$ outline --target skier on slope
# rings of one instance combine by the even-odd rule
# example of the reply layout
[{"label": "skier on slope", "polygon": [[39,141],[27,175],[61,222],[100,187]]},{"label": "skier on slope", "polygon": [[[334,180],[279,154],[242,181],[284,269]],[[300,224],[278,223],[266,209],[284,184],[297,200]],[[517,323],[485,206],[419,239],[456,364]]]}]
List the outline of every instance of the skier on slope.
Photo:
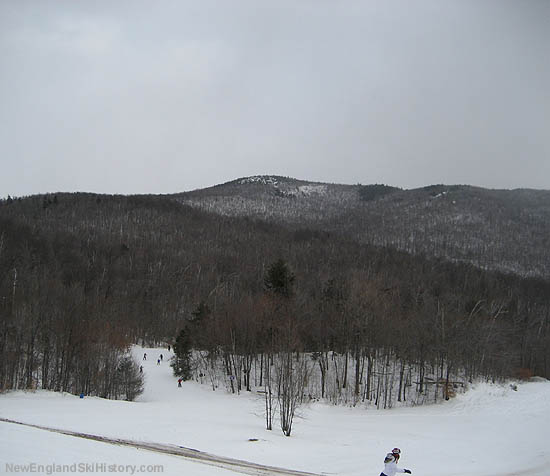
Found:
[{"label": "skier on slope", "polygon": [[401,451],[399,448],[396,447],[392,449],[392,453],[395,458],[396,463],[398,463],[400,457]]},{"label": "skier on slope", "polygon": [[412,474],[412,472],[408,469],[399,468],[397,465],[397,462],[400,456],[400,452],[399,448],[394,448],[391,453],[387,454],[384,460],[385,467],[383,471],[379,476],[393,476],[397,473],[405,473]]}]

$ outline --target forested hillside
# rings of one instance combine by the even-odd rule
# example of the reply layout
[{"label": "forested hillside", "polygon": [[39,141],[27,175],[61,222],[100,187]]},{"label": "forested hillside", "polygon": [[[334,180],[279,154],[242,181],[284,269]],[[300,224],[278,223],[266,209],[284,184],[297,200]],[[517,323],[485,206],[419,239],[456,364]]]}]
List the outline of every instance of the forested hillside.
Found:
[{"label": "forested hillside", "polygon": [[440,257],[453,261],[471,263],[482,268],[514,273],[525,276],[550,278],[550,191],[528,190],[491,190],[463,185],[435,185],[413,190],[404,190],[382,185],[344,185],[309,182],[274,176],[259,176],[246,178],[209,188],[175,195],[176,199],[198,208],[229,216],[246,216],[273,221],[293,227],[299,226],[336,233],[363,243],[388,246],[415,254]]},{"label": "forested hillside", "polygon": [[[250,218],[221,216],[178,203],[169,196],[113,196],[89,194],[61,194],[4,200],[0,204],[0,385],[2,389],[35,387],[129,399],[140,387],[138,370],[123,355],[129,343],[174,343],[182,331],[192,347],[204,351],[207,357],[223,359],[244,389],[251,362],[279,352],[308,353],[319,368],[337,353],[358,372],[339,376],[336,385],[356,395],[362,393],[372,360],[401,362],[403,370],[414,366],[421,380],[415,385],[423,392],[423,374],[444,378],[457,369],[469,378],[499,378],[517,374],[550,376],[550,284],[546,280],[482,270],[478,267],[361,243],[348,236],[311,228],[291,228]],[[282,268],[283,284],[272,274]]]}]

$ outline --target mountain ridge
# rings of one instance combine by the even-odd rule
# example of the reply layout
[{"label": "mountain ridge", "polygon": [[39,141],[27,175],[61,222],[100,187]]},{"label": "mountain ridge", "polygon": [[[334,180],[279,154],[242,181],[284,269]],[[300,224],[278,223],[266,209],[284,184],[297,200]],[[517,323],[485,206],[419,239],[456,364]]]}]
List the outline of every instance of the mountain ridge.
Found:
[{"label": "mountain ridge", "polygon": [[520,188],[516,189],[487,189],[479,186],[438,184],[412,189],[402,189],[382,184],[354,185],[316,182],[272,175],[256,175],[237,179],[211,187],[170,195],[176,200],[187,205],[225,216],[242,216],[276,222],[287,226],[335,232],[365,243],[392,247],[412,253],[423,253],[452,260],[471,263],[481,267],[533,277],[550,277],[550,260],[546,249],[550,242],[550,191]]},{"label": "mountain ridge", "polygon": [[[155,200],[174,206],[184,205],[219,216],[248,218],[284,226],[290,230],[329,233],[363,244],[392,248],[412,254],[421,254],[451,261],[472,264],[482,269],[498,271],[528,277],[550,279],[550,257],[547,250],[550,245],[550,191],[523,188],[511,189],[488,189],[476,186],[435,184],[413,189],[404,189],[382,184],[356,185],[310,181],[275,175],[255,175],[236,179],[206,188],[172,194],[129,195],[144,202]],[[42,200],[42,206],[45,210],[56,201],[56,193],[25,198]],[[107,199],[113,195],[85,194],[96,200]],[[5,203],[15,200],[9,197]]]}]

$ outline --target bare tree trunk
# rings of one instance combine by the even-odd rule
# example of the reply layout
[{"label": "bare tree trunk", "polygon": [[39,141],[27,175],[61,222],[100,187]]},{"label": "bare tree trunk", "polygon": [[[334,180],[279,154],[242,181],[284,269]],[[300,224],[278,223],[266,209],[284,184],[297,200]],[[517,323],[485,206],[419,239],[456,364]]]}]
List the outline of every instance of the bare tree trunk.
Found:
[{"label": "bare tree trunk", "polygon": [[321,351],[319,354],[319,361],[318,361],[320,369],[321,377],[321,398],[325,398],[326,380],[328,368],[328,352]]},{"label": "bare tree trunk", "polygon": [[398,398],[398,402],[402,402],[402,394],[404,386],[403,387],[404,373],[405,365],[403,360],[401,360],[401,364],[399,376],[399,383]]},{"label": "bare tree trunk", "polygon": [[266,430],[272,430],[273,412],[273,401],[271,371],[271,367],[268,354],[266,355],[265,378],[265,392],[266,426]]},{"label": "bare tree trunk", "polygon": [[293,362],[292,352],[286,351],[279,355],[276,377],[277,377],[277,392],[281,422],[281,428],[286,437],[291,435],[293,420],[297,409],[301,402],[307,380],[308,373],[307,360],[304,354],[300,354],[298,360],[294,367]]},{"label": "bare tree trunk", "polygon": [[343,378],[342,389],[344,389],[347,387],[348,367],[349,353],[346,349],[345,353],[344,366],[344,373]]},{"label": "bare tree trunk", "polygon": [[373,363],[374,365],[373,359],[371,353],[370,349],[367,355],[367,375],[365,388],[366,398],[369,402],[371,399],[371,387],[372,383]]},{"label": "bare tree trunk", "polygon": [[356,404],[359,398],[360,394],[361,372],[361,360],[359,347],[356,347],[355,356],[355,374],[354,397],[354,405]]},{"label": "bare tree trunk", "polygon": [[263,372],[264,358],[264,354],[263,351],[260,355],[260,370],[259,385],[260,387],[263,386]]}]

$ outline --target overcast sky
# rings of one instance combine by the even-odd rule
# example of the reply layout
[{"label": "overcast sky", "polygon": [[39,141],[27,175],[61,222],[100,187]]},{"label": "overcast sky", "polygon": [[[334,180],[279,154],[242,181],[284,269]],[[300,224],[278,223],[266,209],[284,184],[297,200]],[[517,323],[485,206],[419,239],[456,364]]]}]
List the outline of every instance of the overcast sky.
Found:
[{"label": "overcast sky", "polygon": [[316,181],[355,184],[383,183],[408,189],[437,183],[477,185],[492,188],[550,188],[550,0],[372,0],[337,0],[53,1],[0,0],[0,197],[63,191],[85,191],[105,193],[171,193],[205,187],[249,175],[274,174]]}]

